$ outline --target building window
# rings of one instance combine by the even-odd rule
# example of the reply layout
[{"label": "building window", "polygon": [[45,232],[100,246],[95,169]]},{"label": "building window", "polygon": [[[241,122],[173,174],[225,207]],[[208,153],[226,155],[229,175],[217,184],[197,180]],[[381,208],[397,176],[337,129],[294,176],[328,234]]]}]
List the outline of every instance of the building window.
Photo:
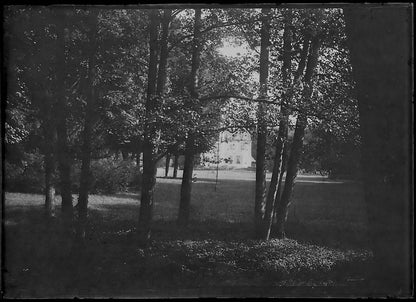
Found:
[{"label": "building window", "polygon": [[241,156],[236,156],[236,164],[241,164]]}]

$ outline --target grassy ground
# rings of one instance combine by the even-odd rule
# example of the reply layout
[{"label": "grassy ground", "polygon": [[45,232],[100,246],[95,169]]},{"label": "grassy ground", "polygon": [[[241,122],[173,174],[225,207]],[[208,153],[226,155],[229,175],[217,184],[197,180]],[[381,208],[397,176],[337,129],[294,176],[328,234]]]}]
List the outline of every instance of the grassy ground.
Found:
[{"label": "grassy ground", "polygon": [[123,193],[112,196],[102,196],[94,195],[90,197],[90,217],[88,238],[84,244],[75,243],[69,235],[62,235],[57,219],[47,223],[42,214],[43,197],[39,195],[7,193],[5,220],[6,239],[5,250],[7,270],[5,274],[6,297],[83,297],[87,296],[120,297],[155,296],[294,296],[335,295],[348,296],[362,293],[366,295],[366,267],[371,256],[368,246],[361,185],[352,182],[332,181],[316,176],[300,176],[295,188],[294,201],[289,217],[286,240],[256,241],[251,239],[254,191],[254,173],[249,171],[220,171],[217,185],[215,179],[215,171],[195,171],[198,178],[192,189],[192,220],[189,228],[181,229],[175,223],[179,201],[180,179],[158,178],[156,189],[152,245],[146,249],[138,248],[134,239],[139,208],[139,194]]}]

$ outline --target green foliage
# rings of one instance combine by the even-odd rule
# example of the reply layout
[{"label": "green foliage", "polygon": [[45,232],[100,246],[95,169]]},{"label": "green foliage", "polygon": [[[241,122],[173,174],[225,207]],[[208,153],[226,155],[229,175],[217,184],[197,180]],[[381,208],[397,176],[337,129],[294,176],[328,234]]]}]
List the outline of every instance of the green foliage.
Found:
[{"label": "green foliage", "polygon": [[39,153],[29,153],[25,152],[20,154],[20,161],[15,161],[6,159],[5,164],[5,191],[11,192],[32,193],[44,193],[44,181],[43,158]]},{"label": "green foliage", "polygon": [[349,262],[358,261],[364,261],[372,255],[366,251],[354,251],[350,250],[344,251],[299,243],[294,240],[273,240],[266,242],[250,241],[238,242],[225,242],[213,240],[195,241],[190,240],[182,241],[167,241],[155,242],[146,252],[146,261],[149,261],[160,269],[165,266],[173,267],[180,272],[188,273],[199,272],[209,273],[215,271],[223,276],[238,271],[264,274],[267,273],[279,278],[298,277],[309,277],[329,272],[335,268]]},{"label": "green foliage", "polygon": [[321,123],[317,124],[312,124],[305,136],[305,143],[303,152],[300,161],[300,168],[308,172],[319,172],[334,178],[359,178],[361,170],[360,167],[360,139],[357,126],[353,124],[341,127],[336,123],[326,124],[328,123]]},{"label": "green foliage", "polygon": [[113,194],[126,191],[131,187],[137,189],[140,185],[141,179],[141,175],[133,161],[127,160],[115,160],[111,158],[109,159],[102,159],[92,162],[91,168],[92,178],[91,193],[106,194]]}]

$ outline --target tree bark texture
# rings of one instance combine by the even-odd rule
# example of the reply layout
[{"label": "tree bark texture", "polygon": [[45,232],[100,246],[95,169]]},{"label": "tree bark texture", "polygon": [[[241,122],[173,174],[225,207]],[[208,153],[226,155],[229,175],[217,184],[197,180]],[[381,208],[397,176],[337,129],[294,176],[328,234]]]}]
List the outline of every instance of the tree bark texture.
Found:
[{"label": "tree bark texture", "polygon": [[371,279],[376,287],[379,294],[411,295],[413,255],[411,248],[412,237],[411,159],[411,111],[412,88],[411,41],[412,10],[410,4],[393,7],[359,7],[344,10],[347,38],[359,104],[360,128],[362,143],[362,167],[366,206],[375,265]]},{"label": "tree bark texture", "polygon": [[[189,130],[185,145],[185,161],[182,180],[180,201],[178,219],[178,225],[185,226],[189,223],[191,197],[192,181],[193,168],[194,164],[195,146],[194,135],[192,130]],[[201,9],[195,9],[194,34],[193,42],[192,61],[190,80],[190,93],[193,101],[196,102],[199,96],[198,93],[198,73],[200,65],[200,55],[201,47],[200,32],[202,24],[201,19]],[[187,108],[192,108],[195,104],[187,104]]]},{"label": "tree bark texture", "polygon": [[[254,216],[255,238],[261,238],[263,225],[263,221],[265,209],[266,179],[266,170],[265,159],[267,135],[267,127],[265,118],[266,110],[266,104],[259,102],[257,116],[258,125],[257,132],[257,143],[256,166],[255,204],[254,209]],[[262,11],[261,46],[260,55],[260,74],[259,83],[260,85],[259,98],[263,99],[267,98],[268,87],[269,65],[270,30],[270,14],[271,10],[268,8],[263,8]]]}]

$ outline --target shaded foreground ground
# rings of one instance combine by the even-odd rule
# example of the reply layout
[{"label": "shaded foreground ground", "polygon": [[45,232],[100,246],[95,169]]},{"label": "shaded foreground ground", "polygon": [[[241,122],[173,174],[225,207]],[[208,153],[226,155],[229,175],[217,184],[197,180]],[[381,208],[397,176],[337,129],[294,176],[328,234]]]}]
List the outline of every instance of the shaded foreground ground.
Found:
[{"label": "shaded foreground ground", "polygon": [[86,242],[82,245],[73,241],[70,235],[61,235],[59,218],[47,223],[42,214],[43,197],[38,195],[7,193],[5,221],[6,239],[5,250],[6,254],[5,297],[77,297],[203,296],[372,296],[366,273],[371,257],[366,236],[366,221],[360,185],[352,182],[331,181],[315,176],[301,176],[295,188],[294,204],[290,213],[287,233],[290,240],[252,241],[252,227],[254,187],[253,173],[248,171],[220,171],[220,179],[216,185],[214,171],[197,171],[198,179],[192,190],[192,222],[188,229],[180,229],[175,223],[179,202],[180,180],[158,178],[152,243],[148,249],[137,248],[135,233],[139,207],[139,195],[130,193],[119,194],[115,196],[91,196],[89,232]]}]

